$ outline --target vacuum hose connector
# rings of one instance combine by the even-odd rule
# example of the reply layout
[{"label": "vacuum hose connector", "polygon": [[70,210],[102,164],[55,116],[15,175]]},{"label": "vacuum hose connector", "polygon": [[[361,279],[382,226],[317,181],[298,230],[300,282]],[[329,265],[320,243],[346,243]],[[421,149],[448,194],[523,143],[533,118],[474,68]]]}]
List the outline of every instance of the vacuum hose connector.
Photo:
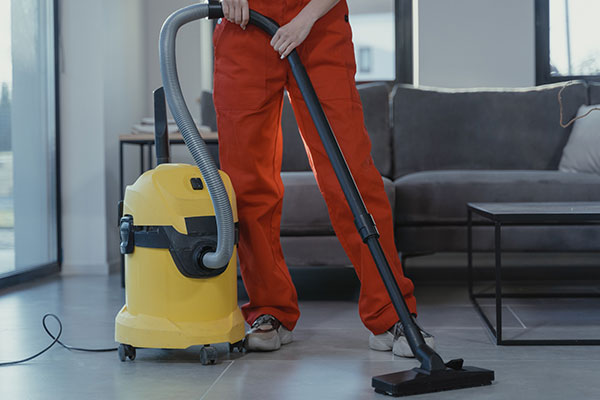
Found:
[{"label": "vacuum hose connector", "polygon": [[213,269],[218,269],[227,265],[232,256],[235,239],[233,216],[229,197],[217,168],[204,142],[201,137],[185,102],[178,77],[176,61],[176,37],[179,29],[184,25],[192,21],[209,17],[209,4],[195,4],[174,12],[164,23],[160,35],[159,47],[161,75],[167,102],[173,116],[182,134],[183,138],[204,178],[214,207],[217,225],[217,249],[213,252],[208,252],[203,255],[202,263],[207,267]]}]

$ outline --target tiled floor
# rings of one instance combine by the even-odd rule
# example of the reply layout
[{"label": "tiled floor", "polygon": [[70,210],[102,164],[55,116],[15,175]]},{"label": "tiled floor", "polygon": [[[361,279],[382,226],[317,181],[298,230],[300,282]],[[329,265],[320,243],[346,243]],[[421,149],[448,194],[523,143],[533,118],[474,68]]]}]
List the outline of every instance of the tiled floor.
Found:
[{"label": "tiled floor", "polygon": [[[175,351],[139,350],[135,362],[120,363],[115,353],[80,353],[54,348],[39,358],[18,366],[0,367],[0,399],[330,399],[386,399],[371,390],[370,376],[413,368],[417,362],[394,358],[391,354],[367,350],[368,333],[358,318],[356,304],[351,302],[301,302],[302,317],[295,332],[295,342],[274,353],[233,354],[214,366],[204,367],[198,363],[198,349]],[[439,351],[445,359],[463,357],[467,364],[495,370],[496,380],[493,386],[416,396],[421,399],[600,399],[600,347],[498,347],[493,344],[461,286],[433,286],[419,285],[417,293],[420,306],[419,322],[436,336]],[[64,326],[63,338],[66,343],[81,346],[112,346],[114,316],[123,303],[124,295],[116,277],[65,277],[0,292],[0,362],[23,357],[43,348],[49,341],[39,322],[44,313],[53,312],[62,318]],[[558,300],[514,300],[505,302],[506,336],[522,337],[526,335],[600,338],[600,299]]]}]

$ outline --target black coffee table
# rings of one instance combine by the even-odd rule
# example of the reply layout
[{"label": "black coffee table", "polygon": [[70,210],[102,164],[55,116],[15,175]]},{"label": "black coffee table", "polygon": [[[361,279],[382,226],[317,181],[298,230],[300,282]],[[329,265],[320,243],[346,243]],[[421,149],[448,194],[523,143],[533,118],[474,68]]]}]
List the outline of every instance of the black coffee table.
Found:
[{"label": "black coffee table", "polygon": [[[600,202],[571,202],[569,203],[467,203],[468,221],[468,288],[470,298],[498,345],[600,345],[600,340],[559,339],[553,340],[506,340],[502,338],[502,298],[513,298],[600,297],[600,293],[579,294],[569,293],[513,294],[502,294],[501,233],[502,225],[559,225],[563,224],[574,225],[600,224]],[[472,237],[473,213],[485,218],[493,223],[495,227],[495,293],[474,293],[473,288]],[[496,304],[496,323],[495,328],[483,311],[478,301],[481,298],[495,298]]]}]

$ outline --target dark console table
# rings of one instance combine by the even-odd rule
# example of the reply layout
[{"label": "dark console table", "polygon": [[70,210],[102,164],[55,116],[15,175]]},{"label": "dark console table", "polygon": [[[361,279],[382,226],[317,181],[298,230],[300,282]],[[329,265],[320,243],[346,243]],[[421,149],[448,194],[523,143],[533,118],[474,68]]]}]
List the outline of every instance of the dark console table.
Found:
[{"label": "dark console table", "polygon": [[[600,340],[558,339],[552,340],[505,340],[502,336],[502,298],[515,298],[600,297],[600,293],[559,293],[522,294],[502,293],[502,267],[501,256],[502,252],[501,241],[502,227],[506,225],[573,225],[600,224],[600,202],[574,202],[570,203],[467,203],[468,221],[468,289],[470,298],[498,345],[600,345]],[[473,286],[472,235],[473,213],[478,215],[491,222],[495,227],[495,293],[474,293]],[[495,298],[496,323],[495,327],[484,312],[478,301],[481,298]]]}]

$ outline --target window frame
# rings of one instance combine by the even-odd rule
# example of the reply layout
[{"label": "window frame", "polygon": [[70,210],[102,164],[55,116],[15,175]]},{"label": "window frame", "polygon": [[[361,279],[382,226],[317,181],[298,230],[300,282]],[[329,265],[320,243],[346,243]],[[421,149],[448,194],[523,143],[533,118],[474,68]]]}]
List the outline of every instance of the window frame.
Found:
[{"label": "window frame", "polygon": [[391,85],[399,84],[411,84],[414,82],[413,67],[413,0],[394,0],[394,19],[395,58],[395,80],[379,80],[375,81],[367,80],[357,80],[355,84],[364,84],[376,82],[385,82]]},{"label": "window frame", "polygon": [[535,36],[536,58],[536,85],[541,85],[545,84],[563,82],[573,80],[600,81],[600,74],[596,75],[578,75],[552,76],[550,72],[550,0],[535,0]]},{"label": "window frame", "polygon": [[56,246],[57,244],[56,260],[49,263],[15,271],[13,271],[0,275],[0,289],[2,289],[52,275],[59,274],[62,268],[62,261],[63,257],[62,248],[62,223],[61,200],[60,139],[60,0],[49,0],[48,2],[52,7],[52,15],[53,49],[49,49],[53,56],[54,72],[55,130],[54,144],[55,146],[55,173],[56,235]]},{"label": "window frame", "polygon": [[396,66],[395,64],[396,74],[394,83],[413,84],[414,80],[413,37],[413,0],[395,0],[395,30]]}]

